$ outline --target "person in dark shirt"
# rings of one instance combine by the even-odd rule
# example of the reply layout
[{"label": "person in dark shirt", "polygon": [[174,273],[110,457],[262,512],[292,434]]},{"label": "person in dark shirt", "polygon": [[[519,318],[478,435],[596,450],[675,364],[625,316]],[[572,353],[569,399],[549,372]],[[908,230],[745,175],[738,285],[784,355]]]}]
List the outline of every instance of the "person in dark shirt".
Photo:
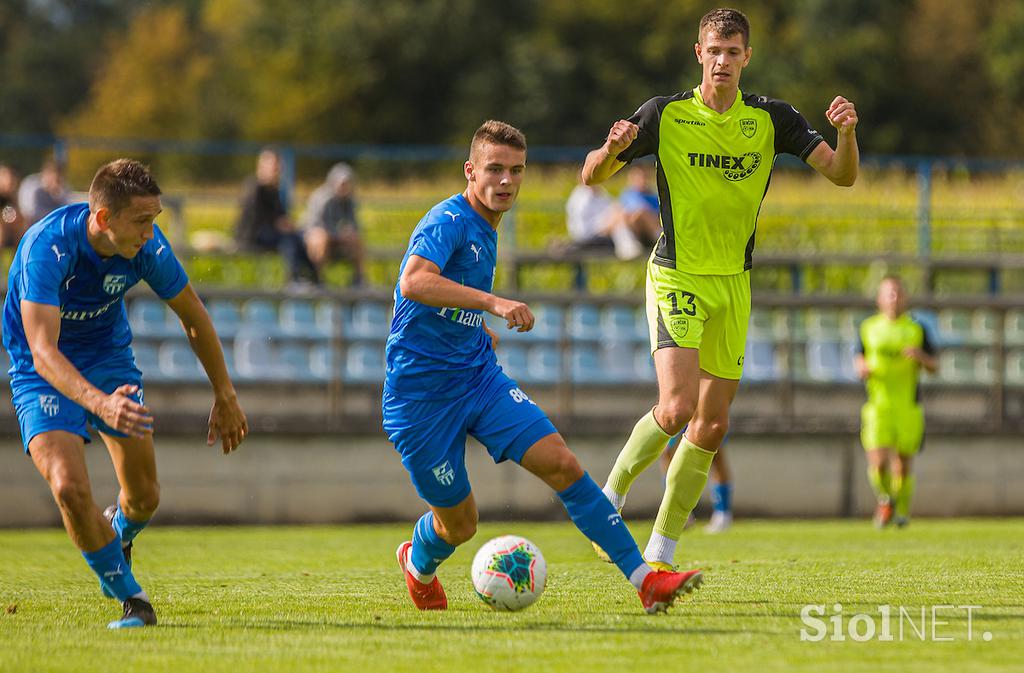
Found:
[{"label": "person in dark shirt", "polygon": [[346,163],[337,163],[330,169],[323,184],[313,191],[309,198],[303,218],[305,244],[308,256],[319,271],[325,263],[338,259],[350,261],[353,267],[352,285],[359,286],[364,282],[364,245],[360,232],[354,195],[356,180],[355,171]]},{"label": "person in dark shirt", "polygon": [[296,230],[280,191],[280,157],[275,150],[268,148],[261,151],[258,159],[255,177],[247,182],[241,204],[241,212],[236,228],[236,241],[240,250],[247,252],[279,252],[284,259],[290,282],[319,284],[319,274],[307,255],[302,237]]},{"label": "person in dark shirt", "polygon": [[16,172],[9,166],[0,163],[0,248],[16,248],[25,231],[25,224],[18,205],[17,197],[18,177]]}]

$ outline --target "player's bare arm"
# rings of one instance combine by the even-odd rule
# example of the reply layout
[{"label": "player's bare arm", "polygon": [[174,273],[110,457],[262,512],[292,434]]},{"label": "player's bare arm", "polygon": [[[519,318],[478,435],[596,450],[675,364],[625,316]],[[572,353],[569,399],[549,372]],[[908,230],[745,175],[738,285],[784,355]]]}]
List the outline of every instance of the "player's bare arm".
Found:
[{"label": "player's bare arm", "polygon": [[179,318],[189,340],[191,347],[204,368],[214,390],[214,401],[209,419],[208,444],[212,446],[216,439],[220,437],[223,453],[227,454],[236,449],[248,434],[247,419],[240,406],[237,395],[229,376],[220,342],[208,313],[192,287],[189,283],[179,294],[167,302]]},{"label": "player's bare arm", "polygon": [[58,340],[60,332],[60,312],[58,307],[24,300],[20,303],[25,332],[37,373],[64,395],[103,420],[108,426],[131,437],[140,438],[152,434],[153,416],[148,408],[135,402],[129,396],[137,392],[138,387],[134,385],[122,385],[109,395],[92,385],[58,349]]},{"label": "player's bare arm", "polygon": [[617,159],[618,155],[629,147],[636,138],[639,132],[639,126],[626,120],[620,120],[613,123],[605,142],[601,147],[590,152],[585,161],[582,171],[583,182],[588,185],[598,184],[607,180],[626,164]]},{"label": "player's bare arm", "polygon": [[509,329],[515,328],[520,332],[530,331],[534,326],[535,318],[528,306],[524,303],[499,297],[493,294],[457,283],[442,276],[440,269],[434,262],[417,255],[411,255],[403,271],[399,285],[402,296],[425,305],[439,307],[452,307],[475,310],[483,310],[505,320]]},{"label": "player's bare arm", "polygon": [[938,370],[938,363],[937,359],[920,348],[906,348],[904,352],[905,357],[915,360],[931,374],[935,374]]},{"label": "player's bare arm", "polygon": [[859,160],[859,152],[855,132],[858,119],[854,103],[841,96],[836,96],[826,111],[826,117],[837,133],[837,143],[835,151],[825,142],[820,143],[807,158],[807,163],[835,184],[841,186],[852,186],[855,182],[858,174]]}]

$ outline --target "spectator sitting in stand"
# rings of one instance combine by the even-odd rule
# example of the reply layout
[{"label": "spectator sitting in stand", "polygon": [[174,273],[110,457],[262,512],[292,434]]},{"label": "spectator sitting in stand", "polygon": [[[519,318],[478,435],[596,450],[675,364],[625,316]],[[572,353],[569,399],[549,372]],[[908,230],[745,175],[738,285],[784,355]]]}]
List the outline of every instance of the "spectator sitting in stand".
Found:
[{"label": "spectator sitting in stand", "polygon": [[305,231],[305,246],[309,258],[319,272],[327,262],[339,259],[350,261],[353,266],[352,286],[362,285],[364,278],[364,244],[359,231],[354,194],[356,180],[354,170],[346,163],[337,163],[328,172],[325,182],[311,193],[302,220]]},{"label": "spectator sitting in stand", "polygon": [[627,175],[627,188],[620,194],[610,233],[614,242],[616,255],[622,259],[634,259],[650,251],[662,235],[658,194],[650,186],[652,170],[649,165],[637,164],[629,168]]},{"label": "spectator sitting in stand", "polygon": [[562,248],[564,252],[571,252],[587,250],[612,252],[614,246],[610,233],[613,222],[610,216],[613,202],[604,187],[599,185],[591,186],[579,184],[572,191],[566,203],[566,222],[570,243]]},{"label": "spectator sitting in stand", "polygon": [[38,221],[56,209],[70,203],[71,195],[64,182],[62,165],[52,157],[44,162],[39,173],[32,174],[24,178],[18,191],[18,205],[25,222],[30,225]]},{"label": "spectator sitting in stand", "polygon": [[0,163],[0,248],[16,248],[26,228],[18,207],[17,196],[18,176],[12,168]]},{"label": "spectator sitting in stand", "polygon": [[235,237],[240,249],[249,252],[262,252],[275,251],[281,254],[285,262],[290,282],[294,284],[312,283],[319,284],[319,274],[307,256],[301,235],[296,231],[280,192],[280,180],[281,164],[279,155],[274,149],[266,148],[260,152],[256,169],[256,175],[247,182],[241,204],[241,212],[236,228]]}]

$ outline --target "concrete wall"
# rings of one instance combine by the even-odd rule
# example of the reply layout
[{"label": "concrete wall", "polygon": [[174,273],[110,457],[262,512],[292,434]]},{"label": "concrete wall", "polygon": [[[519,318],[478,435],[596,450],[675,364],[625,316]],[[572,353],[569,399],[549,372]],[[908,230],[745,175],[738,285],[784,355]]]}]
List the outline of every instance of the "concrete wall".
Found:
[{"label": "concrete wall", "polygon": [[[264,436],[251,438],[237,454],[224,456],[197,434],[195,438],[160,437],[157,446],[162,498],[159,521],[169,524],[217,522],[274,523],[318,523],[369,520],[410,520],[424,510],[395,452],[383,436],[317,437]],[[864,456],[855,435],[790,436],[766,435],[735,435],[728,447],[735,475],[735,508],[739,516],[828,517],[870,515],[872,497],[864,475]],[[918,486],[913,509],[914,515],[1024,515],[1024,447],[1017,436],[987,437],[931,437],[917,464]],[[495,466],[480,446],[471,442],[466,459],[476,498],[485,517],[564,517],[560,504],[543,483],[511,463]],[[47,488],[16,439],[0,438],[0,527],[58,525],[60,520]],[[617,438],[568,440],[586,469],[602,484],[625,435]],[[96,500],[101,506],[114,501],[117,489],[113,471],[101,441],[86,447]],[[636,482],[625,513],[631,517],[650,516],[656,511],[663,491],[660,473],[654,466]]]}]

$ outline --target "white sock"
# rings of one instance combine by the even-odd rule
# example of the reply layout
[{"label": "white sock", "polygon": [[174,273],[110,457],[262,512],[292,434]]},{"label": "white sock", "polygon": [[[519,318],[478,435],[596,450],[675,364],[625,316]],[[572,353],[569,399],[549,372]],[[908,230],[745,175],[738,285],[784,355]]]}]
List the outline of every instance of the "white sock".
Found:
[{"label": "white sock", "polygon": [[660,562],[672,565],[673,561],[677,542],[656,532],[652,532],[650,539],[644,554],[645,560],[649,562]]},{"label": "white sock", "polygon": [[624,506],[626,499],[626,495],[620,495],[613,490],[610,485],[606,484],[602,490],[605,495],[615,508],[616,510],[621,512]]},{"label": "white sock", "polygon": [[141,591],[131,596],[131,598],[138,599],[142,600],[148,603],[152,603],[145,591]]},{"label": "white sock", "polygon": [[406,568],[413,577],[419,582],[423,584],[430,584],[436,575],[434,573],[428,574],[423,574],[419,572],[411,560],[411,546],[406,555],[404,562]]},{"label": "white sock", "polygon": [[630,583],[635,587],[638,592],[642,589],[643,582],[650,573],[655,571],[646,563],[644,563],[639,566],[630,574],[629,579]]}]

